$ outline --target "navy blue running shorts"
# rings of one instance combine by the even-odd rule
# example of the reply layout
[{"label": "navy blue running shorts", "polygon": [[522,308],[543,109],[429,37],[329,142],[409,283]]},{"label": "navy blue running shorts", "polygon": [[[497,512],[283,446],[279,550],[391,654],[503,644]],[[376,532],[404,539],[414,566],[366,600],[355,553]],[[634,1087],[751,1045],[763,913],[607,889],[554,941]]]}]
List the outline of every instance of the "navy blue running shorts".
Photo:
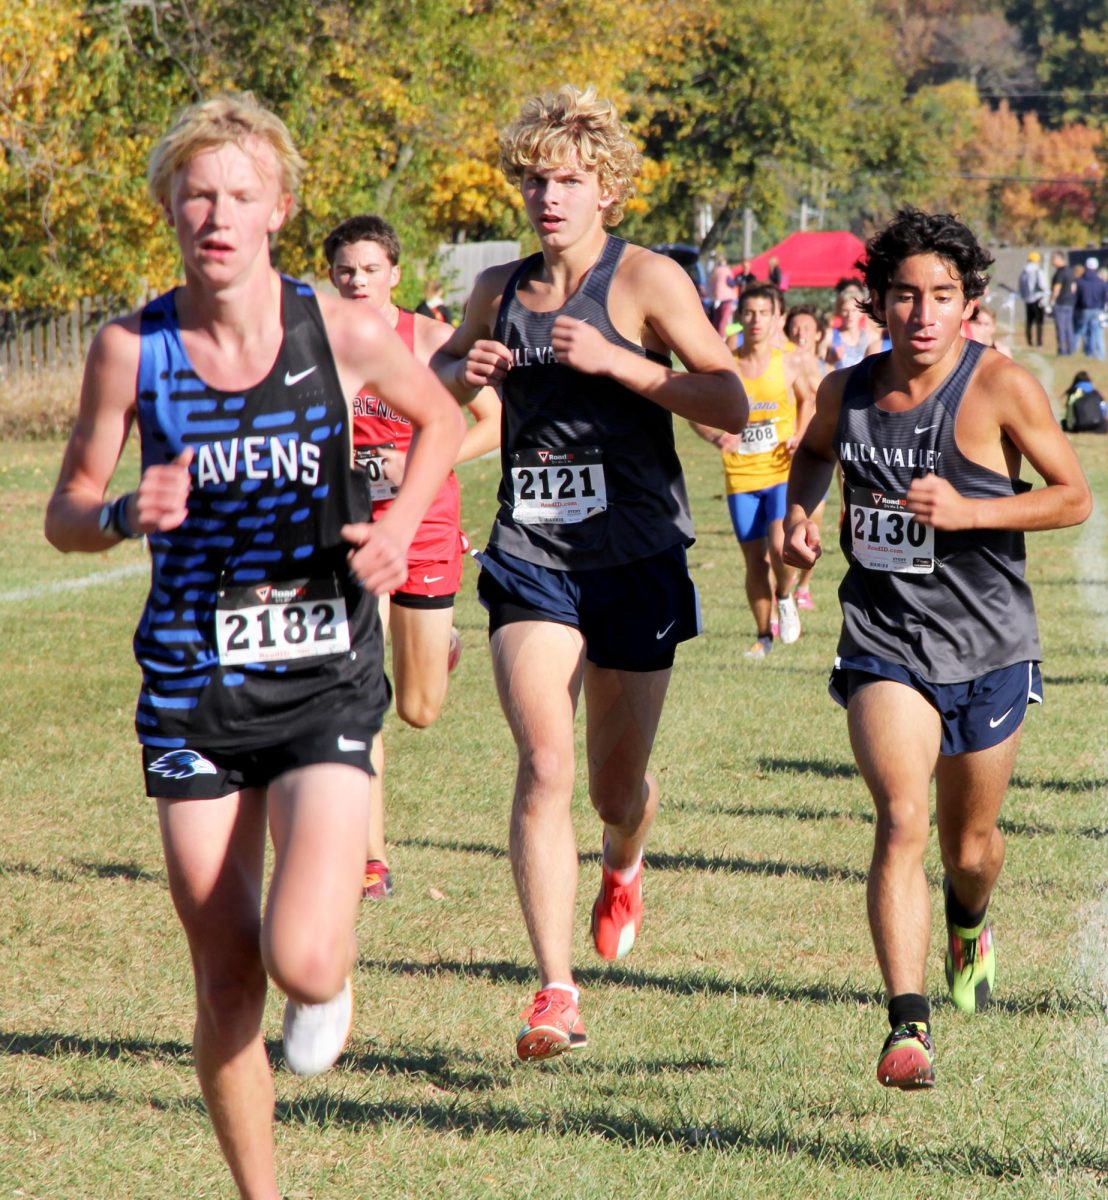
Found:
[{"label": "navy blue running shorts", "polygon": [[855,656],[848,658],[837,658],[829,680],[829,690],[832,698],[845,707],[850,695],[861,686],[883,679],[900,682],[921,694],[939,713],[941,724],[940,755],[945,756],[987,749],[1007,739],[1022,723],[1029,703],[1043,703],[1043,687],[1039,664],[1029,660],[991,671],[968,681],[946,685],[930,683],[906,667],[876,657]]},{"label": "navy blue running shorts", "polygon": [[696,637],[702,630],[698,594],[688,572],[685,548],[680,542],[653,556],[616,566],[586,570],[556,570],[532,563],[491,547],[475,555],[482,567],[478,582],[478,597],[489,613],[489,636],[505,625],[521,621],[546,621],[578,628],[584,638],[588,662],[605,669],[645,672],[669,669],[673,665],[677,643]]},{"label": "navy blue running shorts", "polygon": [[264,788],[280,776],[295,769],[322,764],[343,764],[357,767],[369,775],[373,774],[369,759],[371,744],[381,722],[349,715],[322,730],[318,729],[291,737],[277,745],[245,751],[214,750],[185,747],[173,749],[143,745],[142,752],[147,797],[162,799],[216,799],[246,788]]}]

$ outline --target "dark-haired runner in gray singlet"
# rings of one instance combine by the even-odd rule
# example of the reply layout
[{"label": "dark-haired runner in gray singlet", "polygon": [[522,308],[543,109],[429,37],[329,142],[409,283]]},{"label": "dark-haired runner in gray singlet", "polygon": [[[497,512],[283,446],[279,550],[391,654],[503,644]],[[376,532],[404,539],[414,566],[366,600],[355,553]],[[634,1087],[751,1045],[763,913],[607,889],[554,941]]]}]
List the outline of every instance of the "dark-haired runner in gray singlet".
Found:
[{"label": "dark-haired runner in gray singlet", "polygon": [[[928,1087],[935,1081],[929,1001],[923,990],[932,911],[923,864],[929,833],[929,785],[933,773],[947,920],[946,975],[956,1007],[972,1013],[989,1000],[997,961],[985,912],[1005,856],[997,818],[1013,767],[1026,704],[1041,697],[1038,663],[1041,653],[1032,599],[1024,574],[1024,532],[1081,523],[1091,510],[1088,486],[1042,389],[1027,372],[996,351],[963,339],[961,324],[984,289],[989,259],[968,229],[952,217],[905,210],[867,244],[867,310],[888,331],[893,348],[825,378],[817,396],[817,412],[794,459],[789,485],[784,559],[803,569],[821,554],[819,530],[811,519],[838,462],[843,470],[845,511],[840,540],[849,565],[840,590],[843,624],[830,690],[846,708],[852,747],[878,813],[867,895],[870,927],[889,998],[889,1033],[879,1057],[878,1077],[887,1087]],[[1022,456],[1046,481],[1039,489],[1019,479]]]}]

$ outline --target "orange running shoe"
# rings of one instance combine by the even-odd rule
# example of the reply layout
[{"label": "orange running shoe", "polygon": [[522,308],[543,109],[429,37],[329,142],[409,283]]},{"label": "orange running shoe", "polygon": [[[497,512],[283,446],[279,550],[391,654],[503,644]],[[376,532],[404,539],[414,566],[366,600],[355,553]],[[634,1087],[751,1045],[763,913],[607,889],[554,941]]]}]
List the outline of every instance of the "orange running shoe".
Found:
[{"label": "orange running shoe", "polygon": [[587,1036],[572,994],[563,988],[547,987],[536,992],[532,1003],[522,1014],[524,1025],[517,1036],[516,1047],[519,1058],[524,1061],[535,1061],[554,1057],[566,1051],[584,1048],[587,1044]]},{"label": "orange running shoe", "polygon": [[621,959],[629,953],[633,946],[643,921],[642,874],[643,864],[641,858],[634,878],[630,884],[622,884],[617,880],[615,872],[604,863],[602,858],[602,875],[601,888],[592,910],[592,934],[596,950],[600,956],[610,961]]}]

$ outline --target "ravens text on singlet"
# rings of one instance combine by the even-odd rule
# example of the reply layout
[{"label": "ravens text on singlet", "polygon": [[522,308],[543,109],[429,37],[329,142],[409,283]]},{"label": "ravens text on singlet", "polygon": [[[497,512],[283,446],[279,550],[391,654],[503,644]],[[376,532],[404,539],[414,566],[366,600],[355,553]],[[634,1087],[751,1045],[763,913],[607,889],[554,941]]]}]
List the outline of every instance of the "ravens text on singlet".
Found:
[{"label": "ravens text on singlet", "polygon": [[908,513],[904,499],[911,481],[930,472],[949,481],[960,494],[971,498],[1006,497],[1028,490],[1031,485],[970,461],[955,442],[955,422],[969,383],[986,348],[967,340],[954,370],[924,402],[908,411],[894,412],[878,409],[872,395],[873,372],[886,356],[870,356],[853,369],[845,387],[835,439],[844,479],[845,510],[840,542],[850,565],[839,590],[844,618],[837,655],[846,661],[873,656],[906,666],[928,681],[945,684],[963,682],[999,668],[1042,657],[1031,591],[1024,577],[1025,551],[1023,532],[1002,530],[940,531],[924,524]]},{"label": "ravens text on singlet", "polygon": [[607,310],[608,290],[627,243],[609,236],[600,257],[575,293],[560,310],[538,313],[525,308],[516,294],[521,280],[541,267],[541,254],[523,260],[505,289],[493,337],[510,348],[514,362],[504,381],[499,506],[489,543],[517,557],[554,569],[588,569],[621,564],[654,555],[676,544],[691,545],[693,533],[684,480],[674,444],[671,413],[609,378],[586,375],[556,361],[550,341],[554,319],[561,314],[587,321],[612,343],[660,362],[669,361],[628,340],[614,329]]},{"label": "ravens text on singlet", "polygon": [[252,749],[277,743],[296,731],[322,728],[347,704],[384,710],[388,699],[376,602],[349,578],[341,525],[370,519],[365,484],[352,476],[348,413],[315,295],[305,284],[282,278],[283,344],[267,377],[242,393],[209,387],[193,369],[181,339],[173,291],[155,299],[142,311],[138,406],[143,468],[172,461],[187,446],[194,450],[187,518],[177,530],[149,535],[153,574],[149,596],[134,638],[135,655],[144,675],[135,721],[141,743],[170,748]]}]

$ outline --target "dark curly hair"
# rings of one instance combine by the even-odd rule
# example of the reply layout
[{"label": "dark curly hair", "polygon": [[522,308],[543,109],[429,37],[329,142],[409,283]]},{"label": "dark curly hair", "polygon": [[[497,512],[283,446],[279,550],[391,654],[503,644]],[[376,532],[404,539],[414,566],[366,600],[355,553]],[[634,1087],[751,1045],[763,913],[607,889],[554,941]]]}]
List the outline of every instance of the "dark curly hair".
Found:
[{"label": "dark curly hair", "polygon": [[854,265],[862,272],[868,293],[861,309],[880,325],[884,325],[883,313],[884,297],[896,271],[904,260],[915,255],[934,254],[944,260],[961,280],[967,302],[985,294],[989,276],[985,273],[994,260],[979,243],[972,231],[952,214],[944,213],[931,214],[910,207],[899,210],[887,226],[867,241],[865,256]]}]

